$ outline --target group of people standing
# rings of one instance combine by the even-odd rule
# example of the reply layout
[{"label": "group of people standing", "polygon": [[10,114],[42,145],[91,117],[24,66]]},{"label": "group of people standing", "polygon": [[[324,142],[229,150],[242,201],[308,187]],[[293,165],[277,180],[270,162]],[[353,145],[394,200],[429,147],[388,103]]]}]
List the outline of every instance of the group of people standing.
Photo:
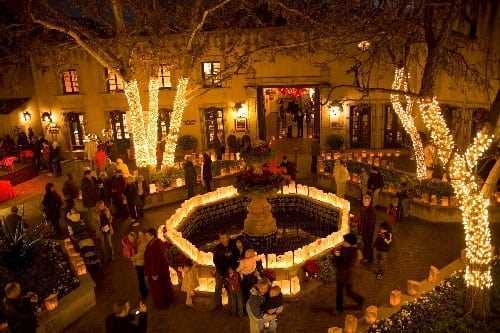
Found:
[{"label": "group of people standing", "polygon": [[269,280],[263,274],[262,264],[254,250],[245,246],[244,239],[240,237],[233,240],[225,231],[220,231],[219,236],[219,242],[214,251],[215,277],[215,292],[214,297],[215,309],[222,307],[222,288],[227,289],[229,306],[231,314],[242,317],[246,312],[250,320],[250,332],[275,332],[277,325],[277,316],[283,311],[283,303],[281,291],[278,286],[272,286]]}]

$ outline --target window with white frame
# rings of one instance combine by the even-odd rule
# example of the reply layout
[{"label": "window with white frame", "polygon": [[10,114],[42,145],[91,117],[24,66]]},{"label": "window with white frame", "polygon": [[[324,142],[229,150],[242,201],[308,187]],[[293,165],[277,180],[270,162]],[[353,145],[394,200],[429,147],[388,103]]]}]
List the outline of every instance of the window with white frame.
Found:
[{"label": "window with white frame", "polygon": [[79,92],[79,87],[77,71],[74,69],[69,69],[65,71],[64,70],[62,77],[63,89],[63,93],[66,94],[78,94]]},{"label": "window with white frame", "polygon": [[221,63],[219,62],[202,62],[202,76],[203,86],[206,87],[222,87],[222,84],[220,76],[221,68]]},{"label": "window with white frame", "polygon": [[158,140],[161,140],[162,138],[166,138],[167,134],[168,134],[170,122],[171,110],[169,109],[161,108],[160,110],[159,108],[158,125]]},{"label": "window with white frame", "polygon": [[130,138],[127,121],[127,117],[126,112],[120,111],[114,111],[110,113],[110,116],[111,126],[113,133],[113,139],[116,140],[126,140]]},{"label": "window with white frame", "polygon": [[159,88],[162,89],[167,89],[172,87],[172,83],[171,72],[169,68],[166,64],[160,64],[159,69],[158,77],[159,81]]},{"label": "window with white frame", "polygon": [[123,90],[124,85],[123,84],[123,80],[120,75],[118,75],[115,71],[106,69],[105,68],[105,72],[107,84],[107,88],[108,92],[122,92]]},{"label": "window with white frame", "polygon": [[81,113],[70,112],[65,115],[66,117],[69,132],[71,147],[72,151],[84,149],[85,130],[84,123],[84,115],[85,114]]}]

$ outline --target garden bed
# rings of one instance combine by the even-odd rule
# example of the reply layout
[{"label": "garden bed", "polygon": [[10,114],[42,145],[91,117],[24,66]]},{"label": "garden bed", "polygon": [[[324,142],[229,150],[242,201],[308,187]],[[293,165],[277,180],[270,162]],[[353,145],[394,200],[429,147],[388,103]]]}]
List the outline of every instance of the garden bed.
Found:
[{"label": "garden bed", "polygon": [[457,273],[445,280],[438,286],[431,291],[422,295],[414,301],[402,306],[400,310],[391,316],[371,326],[368,330],[369,333],[424,332],[500,332],[500,285],[500,261],[495,261],[492,271],[494,284],[491,297],[491,317],[486,321],[479,321],[474,319],[470,314],[465,312],[464,308],[465,294],[465,284],[463,278],[463,272]]},{"label": "garden bed", "polygon": [[47,296],[56,293],[60,299],[79,287],[80,282],[71,268],[67,259],[59,243],[53,240],[48,240],[44,239],[37,243],[33,249],[33,253],[35,253],[24,267],[17,271],[10,270],[3,266],[0,266],[0,283],[2,290],[6,283],[13,281],[19,281],[23,290],[35,292],[39,297],[40,304]]}]

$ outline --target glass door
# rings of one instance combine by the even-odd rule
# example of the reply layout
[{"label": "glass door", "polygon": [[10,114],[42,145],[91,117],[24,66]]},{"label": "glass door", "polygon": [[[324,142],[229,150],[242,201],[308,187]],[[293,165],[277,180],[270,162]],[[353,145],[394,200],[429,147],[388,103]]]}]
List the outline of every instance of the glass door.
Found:
[{"label": "glass door", "polygon": [[369,105],[365,104],[351,106],[350,111],[350,144],[352,148],[370,148],[371,128],[371,109]]},{"label": "glass door", "polygon": [[209,108],[204,110],[205,128],[205,140],[207,147],[212,147],[216,137],[218,136],[219,139],[222,143],[225,137],[224,132],[224,126],[223,109],[219,108]]}]

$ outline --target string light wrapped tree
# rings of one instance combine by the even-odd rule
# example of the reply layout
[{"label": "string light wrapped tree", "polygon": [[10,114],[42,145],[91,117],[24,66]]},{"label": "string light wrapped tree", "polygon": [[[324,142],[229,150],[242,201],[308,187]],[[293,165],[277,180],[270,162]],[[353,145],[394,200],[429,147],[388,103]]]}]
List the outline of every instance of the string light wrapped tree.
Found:
[{"label": "string light wrapped tree", "polygon": [[434,97],[433,101],[419,101],[420,114],[429,133],[437,148],[437,153],[440,163],[448,166],[451,182],[460,205],[465,236],[466,267],[464,276],[467,288],[467,295],[466,306],[479,316],[484,317],[489,311],[489,293],[493,283],[492,279],[491,266],[493,258],[493,251],[488,213],[489,199],[481,189],[479,185],[475,170],[479,159],[492,144],[494,136],[488,126],[479,131],[472,144],[462,153],[457,150],[454,140],[441,113],[438,101]]}]

